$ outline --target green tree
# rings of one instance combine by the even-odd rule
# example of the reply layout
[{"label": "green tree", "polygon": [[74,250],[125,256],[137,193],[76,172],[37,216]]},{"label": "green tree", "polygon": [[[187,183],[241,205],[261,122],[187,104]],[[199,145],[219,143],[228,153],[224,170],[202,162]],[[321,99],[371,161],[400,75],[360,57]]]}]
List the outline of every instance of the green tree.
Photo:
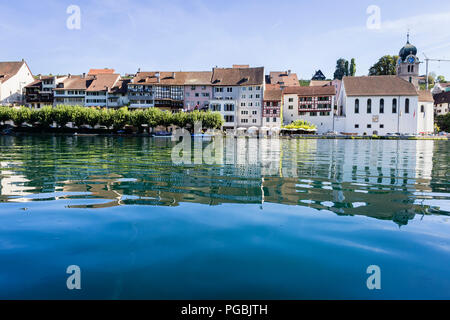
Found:
[{"label": "green tree", "polygon": [[71,122],[73,109],[72,107],[63,105],[58,105],[53,110],[53,118],[56,123],[60,128],[65,126],[68,122]]},{"label": "green tree", "polygon": [[32,112],[30,108],[24,107],[19,108],[21,109],[13,109],[12,116],[12,120],[16,126],[20,127],[23,123],[30,122]]},{"label": "green tree", "polygon": [[444,76],[442,75],[440,75],[436,77],[436,82],[443,83],[447,82],[446,81]]},{"label": "green tree", "polygon": [[114,117],[113,126],[115,130],[119,130],[124,128],[123,127],[127,124],[130,123],[130,114],[128,110],[128,108],[124,107],[122,108],[121,108],[115,112]]},{"label": "green tree", "polygon": [[440,130],[447,132],[450,132],[450,113],[446,113],[448,114],[438,116],[436,119],[436,123]]},{"label": "green tree", "polygon": [[0,122],[2,122],[3,123],[12,119],[12,109],[9,107],[1,106],[0,109]]},{"label": "green tree", "polygon": [[351,61],[349,73],[350,76],[355,76],[356,72],[356,65],[355,58],[352,58]]},{"label": "green tree", "polygon": [[379,59],[377,63],[372,66],[369,71],[369,76],[384,75],[396,75],[397,63],[399,57],[395,56],[385,55]]},{"label": "green tree", "polygon": [[342,79],[345,75],[349,73],[348,70],[348,61],[342,58],[340,58],[339,60],[338,58],[336,65],[336,69],[334,73],[334,79],[337,79],[342,80]]},{"label": "green tree", "polygon": [[37,115],[36,116],[37,121],[33,122],[38,122],[39,126],[39,127],[46,128],[50,127],[54,120],[53,114],[53,110],[52,106],[45,106],[39,110],[32,112]]}]

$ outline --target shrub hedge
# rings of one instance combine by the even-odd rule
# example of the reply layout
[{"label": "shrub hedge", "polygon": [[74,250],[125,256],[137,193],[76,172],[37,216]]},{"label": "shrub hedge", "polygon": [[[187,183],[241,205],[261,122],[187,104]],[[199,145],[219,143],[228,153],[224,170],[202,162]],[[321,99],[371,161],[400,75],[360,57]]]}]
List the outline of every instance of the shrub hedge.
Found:
[{"label": "shrub hedge", "polygon": [[99,125],[107,127],[109,129],[119,130],[123,128],[127,125],[133,126],[142,131],[144,125],[153,128],[160,126],[167,127],[173,125],[183,128],[193,128],[195,122],[202,121],[202,127],[206,129],[219,129],[223,124],[223,119],[220,113],[214,112],[200,112],[200,111],[172,113],[168,111],[163,111],[157,108],[151,108],[143,110],[129,110],[125,107],[118,109],[96,108],[77,106],[60,105],[55,107],[50,106],[46,106],[40,109],[31,109],[26,107],[14,108],[0,106],[0,122],[13,121],[16,126],[20,127],[26,123],[35,127],[48,128],[55,122],[59,128],[65,127],[70,122],[78,128],[84,125],[88,125],[92,127]]}]

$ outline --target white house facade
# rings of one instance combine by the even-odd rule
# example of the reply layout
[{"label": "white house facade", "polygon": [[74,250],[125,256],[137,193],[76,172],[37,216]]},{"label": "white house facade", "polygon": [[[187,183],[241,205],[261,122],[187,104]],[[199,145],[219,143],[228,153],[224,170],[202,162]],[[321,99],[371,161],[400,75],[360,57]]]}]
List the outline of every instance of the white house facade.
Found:
[{"label": "white house facade", "polygon": [[33,76],[28,66],[24,60],[18,62],[0,62],[0,105],[22,104],[24,101],[24,97],[23,92],[25,87],[35,81],[34,80]]}]

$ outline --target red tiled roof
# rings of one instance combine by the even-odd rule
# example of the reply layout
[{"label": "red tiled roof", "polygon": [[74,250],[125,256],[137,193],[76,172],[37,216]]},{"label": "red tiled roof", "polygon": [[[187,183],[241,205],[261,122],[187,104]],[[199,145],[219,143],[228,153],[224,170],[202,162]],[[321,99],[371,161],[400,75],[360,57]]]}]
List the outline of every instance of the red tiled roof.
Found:
[{"label": "red tiled roof", "polygon": [[258,85],[262,85],[264,82],[264,67],[260,67],[256,68],[214,68],[212,78],[212,84],[216,86],[237,86]]},{"label": "red tiled roof", "polygon": [[88,75],[92,75],[107,74],[114,74],[115,70],[113,69],[103,68],[105,69],[90,69]]},{"label": "red tiled roof", "polygon": [[20,61],[18,62],[0,62],[0,83],[1,83],[7,80],[16,74],[20,69],[25,62],[24,61]]},{"label": "red tiled roof", "polygon": [[389,76],[373,76],[351,77],[344,77],[343,82],[347,96],[418,96],[418,93],[413,84],[395,75]]},{"label": "red tiled roof", "polygon": [[112,87],[113,87],[120,78],[120,74],[97,74],[86,90],[87,92],[100,91],[106,91],[107,87],[109,92],[110,92]]},{"label": "red tiled roof", "polygon": [[300,86],[299,81],[296,73],[290,73],[290,71],[282,71],[280,72],[270,72],[269,76],[270,82],[270,84],[279,84],[287,87],[288,86]]},{"label": "red tiled roof", "polygon": [[430,91],[422,90],[420,90],[418,91],[419,95],[419,102],[434,102],[433,96],[432,95]]},{"label": "red tiled roof", "polygon": [[264,100],[267,101],[281,101],[282,97],[282,90],[280,89],[276,90],[265,90],[264,93]]}]

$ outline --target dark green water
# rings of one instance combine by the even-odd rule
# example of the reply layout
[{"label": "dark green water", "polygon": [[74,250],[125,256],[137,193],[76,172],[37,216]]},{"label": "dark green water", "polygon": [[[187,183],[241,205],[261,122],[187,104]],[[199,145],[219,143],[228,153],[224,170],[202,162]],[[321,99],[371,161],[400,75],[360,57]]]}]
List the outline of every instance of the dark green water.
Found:
[{"label": "dark green water", "polygon": [[[60,137],[2,137],[0,141],[0,298],[121,299],[213,299],[218,298],[251,299],[450,299],[450,181],[449,176],[450,142],[442,141],[283,140],[268,144],[265,140],[250,143],[240,140],[226,145],[226,164],[174,165],[171,158],[172,142],[165,138]],[[66,269],[70,264],[81,267],[81,290],[68,290]],[[381,268],[381,290],[368,290],[366,268],[375,264]]]}]

